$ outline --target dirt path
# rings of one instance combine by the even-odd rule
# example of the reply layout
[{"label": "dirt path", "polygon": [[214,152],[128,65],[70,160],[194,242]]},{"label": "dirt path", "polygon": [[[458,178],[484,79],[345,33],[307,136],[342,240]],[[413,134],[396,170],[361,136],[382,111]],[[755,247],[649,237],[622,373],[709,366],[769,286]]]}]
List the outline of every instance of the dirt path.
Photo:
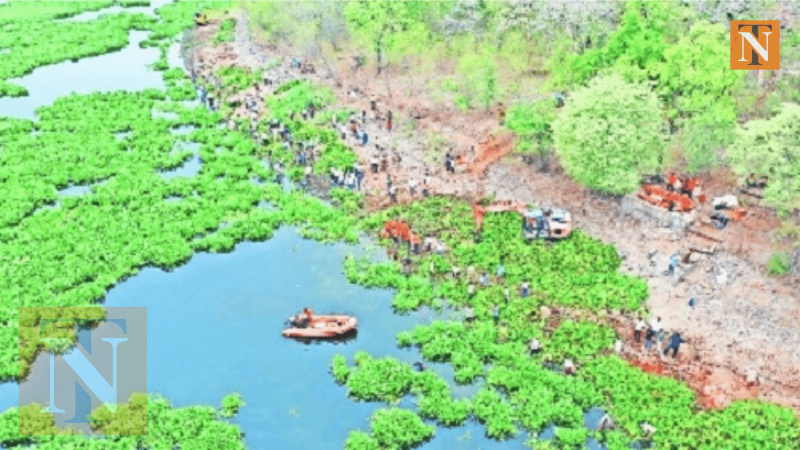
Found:
[{"label": "dirt path", "polygon": [[[670,254],[686,248],[686,236],[648,221],[641,221],[625,216],[618,200],[596,197],[561,173],[540,173],[533,167],[511,157],[490,167],[485,177],[445,173],[442,160],[445,150],[468,157],[469,147],[499,129],[494,113],[486,111],[460,112],[448,107],[440,107],[413,88],[388,90],[383,80],[376,81],[362,69],[354,71],[337,85],[336,78],[318,67],[316,75],[301,75],[298,69],[289,69],[287,51],[253,44],[240,14],[234,43],[201,48],[195,53],[213,65],[236,65],[253,68],[265,66],[269,58],[284,58],[284,63],[269,72],[275,84],[303,77],[331,86],[341,106],[369,112],[365,127],[370,143],[363,147],[348,136],[348,142],[366,168],[375,151],[375,143],[387,149],[388,171],[398,189],[400,202],[413,200],[406,187],[409,177],[421,182],[427,169],[430,175],[429,191],[436,194],[452,194],[469,200],[492,194],[498,199],[533,203],[545,207],[562,207],[571,210],[577,226],[591,235],[614,244],[625,259],[622,271],[646,278],[652,294],[647,304],[654,316],[661,316],[667,330],[678,330],[690,342],[683,345],[677,361],[641,352],[641,345],[632,342],[631,322],[619,325],[620,334],[626,342],[625,356],[640,367],[683,379],[699,393],[703,406],[720,407],[737,398],[760,398],[792,407],[800,414],[800,282],[793,285],[763,276],[761,269],[775,246],[769,231],[775,228],[778,219],[763,210],[755,210],[757,218],[729,226],[727,244],[713,256],[702,256],[679,272],[681,281],[664,275]],[[364,183],[370,209],[389,205],[386,189],[386,173],[370,174]],[[393,110],[395,119],[392,131],[386,131],[385,120],[376,120],[369,110],[369,101],[376,98],[380,111]],[[726,192],[731,186],[717,178],[705,188],[710,197]],[[754,368],[762,379],[761,385],[750,389],[743,384],[747,369]],[[198,40],[214,34],[214,24],[198,32]],[[698,301],[694,309],[687,305],[691,297]],[[407,83],[389,80],[389,84],[406,87]]]}]

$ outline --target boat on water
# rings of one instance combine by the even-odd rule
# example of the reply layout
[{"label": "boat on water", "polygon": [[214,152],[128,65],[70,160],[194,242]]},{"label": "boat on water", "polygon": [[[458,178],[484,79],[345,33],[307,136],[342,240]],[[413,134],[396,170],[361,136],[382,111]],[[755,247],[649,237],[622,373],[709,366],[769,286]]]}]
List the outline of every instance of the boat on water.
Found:
[{"label": "boat on water", "polygon": [[342,315],[320,315],[306,316],[302,314],[290,318],[290,327],[285,329],[281,332],[284,337],[295,338],[335,338],[347,335],[357,330],[358,321],[355,317]]}]

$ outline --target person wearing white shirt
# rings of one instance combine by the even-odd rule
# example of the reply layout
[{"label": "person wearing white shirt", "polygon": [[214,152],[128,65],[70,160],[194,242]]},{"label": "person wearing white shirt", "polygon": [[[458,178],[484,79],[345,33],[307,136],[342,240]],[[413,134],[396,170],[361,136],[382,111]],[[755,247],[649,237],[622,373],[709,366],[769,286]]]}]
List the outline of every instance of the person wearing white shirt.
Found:
[{"label": "person wearing white shirt", "polygon": [[532,355],[537,353],[540,351],[541,347],[540,343],[538,339],[532,338],[529,345],[530,347],[530,354]]},{"label": "person wearing white shirt", "polygon": [[575,367],[573,362],[569,359],[565,359],[564,364],[564,370],[565,374],[570,375],[574,374],[575,372]]},{"label": "person wearing white shirt", "polygon": [[664,330],[663,329],[663,324],[661,321],[661,317],[657,317],[657,319],[653,321],[651,321],[651,328],[652,328],[654,332],[659,333]]}]

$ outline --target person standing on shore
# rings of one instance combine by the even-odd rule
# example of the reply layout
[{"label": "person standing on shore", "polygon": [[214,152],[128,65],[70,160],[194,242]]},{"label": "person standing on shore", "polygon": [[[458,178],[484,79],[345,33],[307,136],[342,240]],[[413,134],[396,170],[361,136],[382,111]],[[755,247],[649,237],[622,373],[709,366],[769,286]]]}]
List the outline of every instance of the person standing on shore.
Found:
[{"label": "person standing on shore", "polygon": [[374,153],[370,161],[370,166],[373,174],[377,174],[378,173],[379,165],[379,159],[377,153]]},{"label": "person standing on shore", "polygon": [[307,165],[304,172],[305,176],[305,185],[308,186],[310,185],[312,172],[312,167],[311,165]]},{"label": "person standing on shore", "polygon": [[645,336],[645,347],[648,352],[652,349],[653,341],[656,336],[656,332],[654,331],[652,327],[648,327]]},{"label": "person standing on shore", "polygon": [[392,128],[393,115],[391,109],[387,114],[387,120],[386,125],[388,133],[389,132],[391,132]]},{"label": "person standing on shore", "polygon": [[645,329],[646,325],[644,321],[641,317],[639,317],[636,322],[634,329],[634,338],[638,344],[641,340],[641,335],[643,330]]},{"label": "person standing on shore", "polygon": [[450,153],[447,153],[445,157],[445,165],[446,171],[454,174],[455,173],[454,162]]},{"label": "person standing on shore", "polygon": [[673,332],[669,340],[669,346],[663,351],[663,355],[667,355],[667,354],[671,348],[673,352],[672,358],[675,358],[678,352],[681,343],[687,342],[682,338],[678,332]]},{"label": "person standing on shore", "polygon": [[409,186],[409,190],[410,194],[412,197],[416,195],[417,182],[414,178],[410,178],[408,182]]},{"label": "person standing on shore", "polygon": [[353,168],[356,179],[357,185],[358,190],[360,191],[363,180],[365,176],[365,174],[361,165],[361,164],[357,162],[354,166]]}]

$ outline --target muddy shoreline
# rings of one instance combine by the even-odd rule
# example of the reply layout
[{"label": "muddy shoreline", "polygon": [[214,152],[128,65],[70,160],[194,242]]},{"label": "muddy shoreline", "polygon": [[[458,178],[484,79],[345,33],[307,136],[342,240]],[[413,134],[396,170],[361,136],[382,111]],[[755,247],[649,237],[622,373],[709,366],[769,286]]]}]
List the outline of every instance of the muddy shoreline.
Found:
[{"label": "muddy shoreline", "polygon": [[[545,173],[511,155],[491,166],[483,176],[446,173],[440,159],[446,150],[467,156],[471,145],[500,130],[494,111],[458,111],[454,108],[437,106],[419,91],[386,88],[393,82],[375,79],[375,75],[358,69],[344,75],[327,73],[318,62],[316,74],[303,74],[289,67],[290,49],[271,48],[253,41],[247,29],[243,12],[238,13],[235,42],[214,47],[202,45],[191,48],[191,57],[200,57],[213,67],[232,65],[251,68],[262,67],[272,58],[282,58],[284,63],[268,72],[275,86],[300,77],[332,87],[340,106],[369,111],[369,100],[377,100],[379,111],[393,110],[395,121],[392,131],[386,130],[385,120],[377,120],[369,114],[365,127],[371,141],[364,147],[348,136],[348,145],[356,152],[362,165],[368,167],[376,143],[402,158],[389,164],[388,172],[398,188],[398,200],[405,203],[421,196],[409,194],[408,179],[421,183],[426,171],[430,173],[428,189],[434,194],[452,195],[471,200],[493,194],[497,199],[570,209],[578,227],[591,235],[615,245],[625,260],[621,271],[646,278],[652,294],[646,305],[654,316],[660,316],[668,329],[678,330],[688,339],[676,361],[646,352],[633,339],[632,317],[618,317],[616,325],[625,344],[624,356],[641,367],[681,379],[698,392],[700,403],[706,407],[723,407],[735,399],[757,398],[791,407],[800,414],[800,284],[795,280],[775,280],[764,275],[762,267],[775,245],[769,232],[778,220],[766,210],[756,209],[756,219],[731,226],[725,246],[712,256],[703,256],[682,267],[680,280],[663,275],[670,255],[686,248],[686,235],[651,222],[634,219],[625,214],[617,199],[595,196],[558,171]],[[379,209],[391,204],[386,191],[386,173],[369,174],[364,181],[368,209]],[[203,43],[215,35],[216,23],[191,32],[190,42]],[[755,368],[762,380],[759,386],[748,387],[745,382],[746,371]],[[731,186],[711,184],[707,191],[710,197],[726,192]],[[690,298],[697,300],[694,307],[687,306]],[[237,114],[247,117],[243,107]]]}]

